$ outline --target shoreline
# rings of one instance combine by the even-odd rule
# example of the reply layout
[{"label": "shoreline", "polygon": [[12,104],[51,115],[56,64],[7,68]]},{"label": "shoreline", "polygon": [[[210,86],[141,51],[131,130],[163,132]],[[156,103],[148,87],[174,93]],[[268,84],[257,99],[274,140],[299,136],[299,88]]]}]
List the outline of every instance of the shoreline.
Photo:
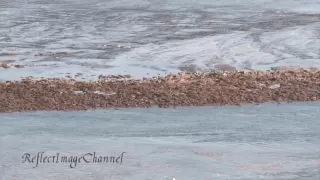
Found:
[{"label": "shoreline", "polygon": [[131,79],[130,75],[124,76],[105,76],[101,75],[97,81],[80,81],[70,78],[58,78],[38,79],[26,78],[20,81],[12,81],[0,82],[0,112],[51,111],[62,111],[83,110],[113,108],[125,108],[138,107],[142,108],[157,107],[163,108],[170,107],[201,106],[217,106],[230,105],[253,104],[269,102],[315,101],[320,100],[320,69],[314,69],[310,70],[304,69],[297,69],[293,70],[243,71],[191,73],[186,73],[170,74],[166,76],[158,76],[151,78]]}]

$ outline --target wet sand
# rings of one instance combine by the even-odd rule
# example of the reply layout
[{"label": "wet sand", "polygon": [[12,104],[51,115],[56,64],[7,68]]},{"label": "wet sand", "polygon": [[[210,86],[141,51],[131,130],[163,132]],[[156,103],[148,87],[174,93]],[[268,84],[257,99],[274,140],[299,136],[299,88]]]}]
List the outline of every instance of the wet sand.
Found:
[{"label": "wet sand", "polygon": [[193,73],[184,73],[172,74],[150,78],[136,79],[131,79],[131,75],[121,76],[107,76],[101,75],[97,81],[78,81],[71,78],[65,78],[39,79],[26,78],[21,81],[8,81],[0,83],[0,112],[15,112],[45,110],[82,110],[106,108],[148,107],[177,107],[181,106],[230,105],[238,105],[250,103],[279,102],[306,101],[315,101],[320,99],[320,70],[316,69],[307,70],[297,69],[284,69],[286,70],[266,71],[243,71],[221,72]]}]

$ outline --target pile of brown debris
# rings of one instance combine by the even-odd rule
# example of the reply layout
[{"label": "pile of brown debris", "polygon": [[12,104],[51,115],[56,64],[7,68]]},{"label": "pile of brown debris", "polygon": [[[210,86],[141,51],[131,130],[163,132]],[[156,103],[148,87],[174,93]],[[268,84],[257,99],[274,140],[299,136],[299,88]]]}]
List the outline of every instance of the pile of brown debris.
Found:
[{"label": "pile of brown debris", "polygon": [[100,76],[99,80],[95,81],[77,81],[73,79],[60,79],[60,78],[36,80],[30,79],[24,79],[21,81],[9,81],[0,83],[0,112],[12,112],[42,110],[83,110],[101,108],[136,107],[166,107],[189,106],[218,105],[239,105],[245,103],[259,103],[275,101],[280,102],[303,101],[314,101],[320,99],[320,70],[315,69],[311,70],[288,70],[266,71],[245,71],[223,72],[191,73],[186,73],[170,74],[166,76],[140,79],[127,79],[124,75],[125,79],[113,78],[117,76]]}]

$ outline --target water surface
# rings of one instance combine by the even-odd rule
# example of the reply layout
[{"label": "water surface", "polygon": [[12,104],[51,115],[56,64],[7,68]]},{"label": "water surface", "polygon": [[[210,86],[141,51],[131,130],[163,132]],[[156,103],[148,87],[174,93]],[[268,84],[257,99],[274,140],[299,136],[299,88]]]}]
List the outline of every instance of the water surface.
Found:
[{"label": "water surface", "polygon": [[[212,69],[216,63],[228,63],[238,68],[253,69],[267,69],[273,66],[298,66],[307,67],[320,65],[320,2],[316,0],[306,0],[302,1],[290,0],[275,1],[271,0],[213,0],[133,0],[93,0],[89,1],[79,0],[1,0],[0,5],[0,52],[14,53],[14,56],[2,57],[0,60],[14,60],[18,63],[32,66],[39,65],[35,68],[6,70],[0,69],[1,79],[16,79],[22,76],[32,75],[43,76],[63,76],[67,73],[81,72],[86,74],[85,79],[102,74],[130,74],[141,77],[150,74],[161,74],[183,70],[191,71]],[[38,53],[57,52],[68,52],[68,56],[56,57],[34,56]]]},{"label": "water surface", "polygon": [[[214,179],[221,180],[249,180],[266,179],[315,180],[320,179],[320,141],[319,102],[310,103],[272,104],[235,106],[215,107],[199,107],[168,109],[136,109],[102,110],[79,112],[37,112],[0,114],[0,155],[2,159],[0,163],[0,176],[2,180],[13,179],[81,179],[85,180],[96,179],[160,180],[176,178],[178,180],[210,180]],[[74,168],[70,168],[70,163],[41,163],[34,169],[35,164],[22,163],[22,156],[26,153],[35,154],[39,152],[43,152],[50,157],[58,153],[64,156],[78,156],[95,152],[101,156],[118,156],[124,151],[123,164],[106,164],[80,163]]]}]

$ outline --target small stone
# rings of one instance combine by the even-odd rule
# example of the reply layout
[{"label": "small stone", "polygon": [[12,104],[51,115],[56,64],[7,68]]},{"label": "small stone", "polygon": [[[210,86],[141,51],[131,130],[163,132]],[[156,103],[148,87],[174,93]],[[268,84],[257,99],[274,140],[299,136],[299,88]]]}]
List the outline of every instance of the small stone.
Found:
[{"label": "small stone", "polygon": [[130,75],[124,75],[125,78],[132,78],[132,76]]},{"label": "small stone", "polygon": [[16,68],[24,68],[26,66],[22,65],[15,65]]},{"label": "small stone", "polygon": [[9,61],[0,61],[0,67],[5,68],[9,68],[9,65],[7,65],[11,62]]}]

